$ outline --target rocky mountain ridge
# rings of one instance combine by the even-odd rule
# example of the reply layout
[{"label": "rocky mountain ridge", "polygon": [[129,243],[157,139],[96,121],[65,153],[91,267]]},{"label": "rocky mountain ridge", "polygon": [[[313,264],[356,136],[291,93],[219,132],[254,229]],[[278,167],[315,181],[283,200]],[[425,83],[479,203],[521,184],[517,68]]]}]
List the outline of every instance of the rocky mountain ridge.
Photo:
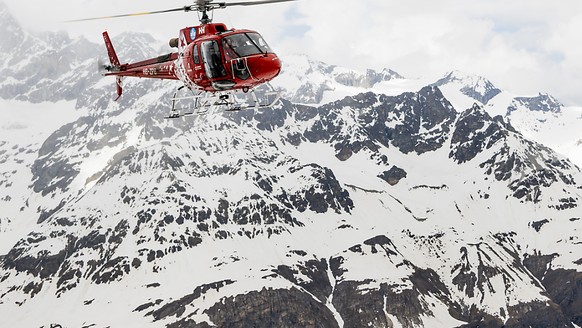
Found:
[{"label": "rocky mountain ridge", "polygon": [[[380,73],[372,71],[365,72],[352,70],[326,64],[312,60],[303,55],[292,55],[283,60],[289,65],[283,69],[282,76],[273,83],[275,87],[282,90],[286,98],[298,103],[321,105],[361,93],[370,91],[380,94],[396,96],[404,92],[415,92],[426,85],[437,86],[460,113],[476,104],[482,106],[492,117],[499,115],[527,137],[548,146],[573,160],[578,166],[582,166],[582,149],[580,141],[582,137],[579,127],[582,123],[582,107],[566,107],[548,93],[539,93],[535,95],[520,95],[501,90],[489,80],[483,77],[458,71],[449,72],[435,82],[427,79],[408,79],[393,71],[386,69]],[[383,79],[369,80],[375,83],[362,83],[368,75],[382,75]],[[344,77],[353,77],[344,81]]]}]

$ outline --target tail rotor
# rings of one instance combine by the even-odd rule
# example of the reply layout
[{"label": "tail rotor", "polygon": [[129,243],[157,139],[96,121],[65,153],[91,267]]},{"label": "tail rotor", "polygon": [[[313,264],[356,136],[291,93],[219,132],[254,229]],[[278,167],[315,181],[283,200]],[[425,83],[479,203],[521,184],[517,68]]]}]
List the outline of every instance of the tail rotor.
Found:
[{"label": "tail rotor", "polygon": [[102,75],[104,75],[108,72],[111,71],[111,65],[107,65],[104,60],[105,59],[99,58],[98,57],[97,64],[97,72]]},{"label": "tail rotor", "polygon": [[[104,31],[102,35],[104,39],[108,54],[109,60],[111,65],[103,65],[106,70],[105,75],[107,75],[106,73],[114,72],[118,72],[123,69],[122,67],[107,31]],[[116,78],[116,84],[117,98],[115,98],[115,102],[121,97],[122,93],[122,83],[123,81],[122,76],[117,75]]]}]

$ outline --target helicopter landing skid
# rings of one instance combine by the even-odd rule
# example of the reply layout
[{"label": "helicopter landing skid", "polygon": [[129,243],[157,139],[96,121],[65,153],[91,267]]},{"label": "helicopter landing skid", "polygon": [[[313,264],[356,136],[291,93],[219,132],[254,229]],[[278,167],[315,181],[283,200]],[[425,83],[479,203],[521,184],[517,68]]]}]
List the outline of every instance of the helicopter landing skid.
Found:
[{"label": "helicopter landing skid", "polygon": [[[197,115],[202,115],[221,111],[228,112],[233,112],[248,109],[257,109],[271,107],[279,101],[281,96],[281,91],[274,91],[264,92],[263,95],[266,101],[260,102],[255,91],[256,90],[249,90],[252,99],[238,99],[236,91],[232,91],[216,93],[211,93],[200,90],[197,94],[181,97],[177,97],[177,93],[185,87],[183,86],[176,91],[171,99],[172,103],[172,107],[166,119],[170,119],[179,118],[184,116]],[[194,99],[194,107],[187,106],[190,102],[185,106],[181,107],[178,103]]]}]

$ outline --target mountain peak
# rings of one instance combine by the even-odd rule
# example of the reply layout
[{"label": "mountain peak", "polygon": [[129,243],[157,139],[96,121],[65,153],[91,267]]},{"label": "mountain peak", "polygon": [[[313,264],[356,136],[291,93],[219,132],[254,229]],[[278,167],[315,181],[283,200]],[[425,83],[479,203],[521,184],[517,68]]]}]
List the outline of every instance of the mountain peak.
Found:
[{"label": "mountain peak", "polygon": [[394,79],[404,79],[404,77],[395,71],[394,71],[391,69],[384,68],[380,73],[386,76],[391,76],[393,80]]},{"label": "mountain peak", "polygon": [[285,97],[293,102],[308,104],[318,104],[327,103],[341,99],[347,96],[352,96],[356,94],[375,87],[379,83],[396,79],[403,79],[403,77],[395,71],[385,68],[381,71],[377,71],[372,69],[358,70],[334,65],[330,65],[320,61],[315,60],[304,54],[292,54],[283,56],[283,67],[282,72],[279,78],[272,82],[274,86],[279,87],[285,90]]},{"label": "mountain peak", "polygon": [[540,93],[534,97],[516,97],[508,109],[509,113],[517,110],[520,105],[524,106],[531,110],[536,111],[546,112],[557,113],[561,112],[563,106],[560,101],[551,95],[544,93]]},{"label": "mountain peak", "polygon": [[0,49],[3,52],[9,52],[17,45],[22,41],[25,35],[23,30],[21,26],[11,13],[8,7],[5,3],[0,1],[0,34],[2,37],[0,40]]},{"label": "mountain peak", "polygon": [[[160,55],[158,48],[159,44],[150,34],[139,32],[129,32],[125,31],[113,37],[112,42],[118,54],[120,61],[125,62],[138,61]],[[104,44],[101,49],[105,49]]]},{"label": "mountain peak", "polygon": [[393,70],[384,68],[382,71],[378,72],[372,69],[367,69],[366,74],[366,78],[363,84],[367,87],[370,88],[376,84],[384,81],[388,81],[396,79],[401,79],[405,78]]},{"label": "mountain peak", "polygon": [[445,74],[445,76],[432,84],[441,87],[446,85],[450,85],[456,87],[465,95],[478,101],[485,105],[486,103],[502,91],[497,88],[487,79],[483,77],[462,72],[456,69],[455,71],[451,71]]}]

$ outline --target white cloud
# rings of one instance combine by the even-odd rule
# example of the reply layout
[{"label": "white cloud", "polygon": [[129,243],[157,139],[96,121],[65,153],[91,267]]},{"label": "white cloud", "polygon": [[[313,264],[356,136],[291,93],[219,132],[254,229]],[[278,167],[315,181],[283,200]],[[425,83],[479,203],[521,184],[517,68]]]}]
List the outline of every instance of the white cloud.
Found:
[{"label": "white cloud", "polygon": [[488,1],[446,0],[438,1],[416,0],[408,1],[378,0],[360,1],[336,0],[332,2],[323,0],[304,0],[299,11],[305,16],[304,22],[312,27],[305,37],[286,44],[285,51],[302,47],[316,57],[338,64],[376,68],[389,67],[409,77],[440,75],[449,70],[456,69],[479,74],[489,78],[500,87],[516,92],[535,95],[539,91],[552,93],[565,103],[582,105],[582,80],[580,54],[582,47],[582,20],[580,16],[582,2],[575,0],[566,0],[559,3],[542,0],[531,1],[519,0],[510,1],[492,0]]},{"label": "white cloud", "polygon": [[[562,0],[558,2],[546,0],[443,0],[439,1],[421,0],[400,1],[392,0],[298,0],[297,2],[251,7],[235,7],[215,12],[215,20],[237,28],[250,28],[261,32],[273,48],[283,55],[287,53],[305,53],[319,60],[355,68],[391,68],[406,76],[438,77],[450,70],[456,69],[485,76],[501,88],[524,94],[535,94],[540,91],[551,93],[567,104],[582,105],[582,60],[582,0]],[[73,1],[57,0],[40,2],[34,6],[17,0],[5,0],[17,17],[29,27],[57,29],[66,29],[75,35],[83,34],[91,40],[100,41],[100,32],[107,28],[112,35],[125,30],[149,32],[161,40],[172,38],[181,27],[197,24],[196,13],[179,13],[73,24],[55,23],[67,19],[180,7],[191,2],[142,0],[138,4],[132,1],[96,0]]]}]

